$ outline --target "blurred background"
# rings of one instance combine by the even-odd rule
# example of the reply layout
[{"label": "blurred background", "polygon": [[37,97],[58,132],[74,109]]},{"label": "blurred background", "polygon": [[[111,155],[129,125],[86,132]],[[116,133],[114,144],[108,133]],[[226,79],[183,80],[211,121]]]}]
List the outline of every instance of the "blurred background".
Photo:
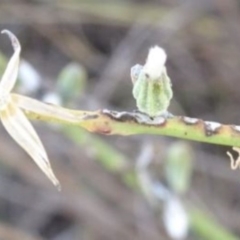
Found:
[{"label": "blurred background", "polygon": [[[50,125],[46,123],[33,122],[34,126],[43,142],[54,170],[62,185],[62,191],[58,192],[28,156],[9,136],[1,126],[0,133],[0,239],[9,240],[23,239],[28,240],[50,239],[55,240],[131,240],[205,239],[218,240],[240,239],[240,172],[231,170],[229,160],[225,152],[231,148],[157,136],[104,136],[91,134],[75,127]],[[16,92],[44,101],[75,109],[92,110],[107,108],[117,110],[131,111],[137,109],[131,91],[130,68],[137,63],[144,64],[150,46],[158,45],[164,48],[168,54],[167,69],[173,84],[174,96],[169,110],[176,115],[185,115],[223,123],[240,124],[240,93],[240,2],[236,0],[116,0],[109,1],[52,0],[0,0],[0,28],[9,30],[16,34],[22,45],[21,61],[18,84]],[[5,36],[0,36],[0,72],[2,73],[12,53],[11,45]]]}]

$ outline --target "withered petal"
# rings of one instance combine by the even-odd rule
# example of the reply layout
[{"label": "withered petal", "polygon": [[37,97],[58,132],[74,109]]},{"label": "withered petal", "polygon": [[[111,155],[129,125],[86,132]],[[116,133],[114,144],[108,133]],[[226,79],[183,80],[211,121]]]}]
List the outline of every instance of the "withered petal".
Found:
[{"label": "withered petal", "polygon": [[14,34],[7,30],[4,30],[0,33],[7,34],[11,41],[14,51],[14,53],[10,60],[4,73],[1,80],[0,85],[0,93],[3,94],[3,93],[6,94],[10,93],[16,82],[18,73],[19,59],[21,48],[20,44],[18,40]]},{"label": "withered petal", "polygon": [[45,150],[37,134],[32,126],[26,117],[23,112],[10,102],[5,110],[0,111],[0,116],[3,124],[5,128],[15,141],[28,153],[39,167],[47,176],[53,183],[56,186],[60,189],[60,184],[53,172]]}]

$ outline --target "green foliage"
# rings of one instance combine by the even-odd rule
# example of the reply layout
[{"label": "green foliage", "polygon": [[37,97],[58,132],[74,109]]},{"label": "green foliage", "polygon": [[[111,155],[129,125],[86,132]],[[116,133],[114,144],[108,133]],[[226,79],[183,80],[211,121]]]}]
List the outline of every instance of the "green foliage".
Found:
[{"label": "green foliage", "polygon": [[206,214],[201,211],[196,209],[192,209],[190,212],[191,223],[192,227],[194,230],[195,234],[201,238],[198,239],[213,240],[239,240],[239,238],[238,238],[223,228],[218,224],[217,224],[215,220],[211,218]]},{"label": "green foliage", "polygon": [[146,113],[150,116],[154,117],[160,115],[165,112],[168,108],[172,97],[172,92],[170,80],[168,76],[167,75],[166,70],[165,68],[161,76],[158,80],[149,79],[147,75],[142,71],[140,72],[139,76],[134,84],[133,91],[133,95],[136,100],[136,102],[138,109],[142,112]]},{"label": "green foliage", "polygon": [[57,86],[57,91],[61,96],[64,103],[67,104],[77,97],[78,96],[79,96],[85,91],[87,78],[87,74],[84,68],[80,65],[76,63],[71,63],[67,65],[66,65],[61,71],[58,77]]},{"label": "green foliage", "polygon": [[165,174],[166,178],[170,186],[176,193],[181,194],[185,193],[189,188],[190,187],[192,171],[192,167],[193,153],[191,148],[188,143],[178,141],[170,145],[168,149],[167,150],[167,156],[165,162],[165,168],[164,166]]}]

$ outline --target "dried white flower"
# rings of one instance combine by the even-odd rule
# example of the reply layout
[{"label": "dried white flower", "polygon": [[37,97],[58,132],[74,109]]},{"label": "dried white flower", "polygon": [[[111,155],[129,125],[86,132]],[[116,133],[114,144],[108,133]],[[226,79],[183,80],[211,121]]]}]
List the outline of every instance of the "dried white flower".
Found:
[{"label": "dried white flower", "polygon": [[[11,41],[14,51],[14,53],[9,62],[0,82],[0,118],[3,125],[12,138],[27,152],[39,167],[53,183],[56,186],[60,189],[60,184],[53,172],[45,150],[41,141],[38,136],[33,127],[23,112],[19,107],[16,100],[16,96],[13,94],[11,92],[16,82],[18,74],[19,67],[19,63],[21,48],[20,44],[17,38],[11,32],[7,30],[3,30],[2,33],[7,34]],[[31,106],[33,104],[30,102]]]},{"label": "dried white flower", "polygon": [[167,56],[164,50],[158,46],[157,46],[150,48],[146,62],[144,66],[143,71],[148,75],[150,79],[157,80],[159,79],[162,73],[165,66],[166,60],[167,60]]}]

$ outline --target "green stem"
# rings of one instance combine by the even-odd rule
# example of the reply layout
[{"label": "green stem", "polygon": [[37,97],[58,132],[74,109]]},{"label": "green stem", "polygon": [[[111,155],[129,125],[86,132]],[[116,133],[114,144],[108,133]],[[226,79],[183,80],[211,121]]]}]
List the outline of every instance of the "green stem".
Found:
[{"label": "green stem", "polygon": [[98,159],[105,168],[110,171],[115,172],[120,172],[124,169],[126,169],[129,163],[124,155],[117,151],[104,141],[97,136],[90,133],[83,129],[78,128],[71,126],[66,126],[62,128],[63,133],[74,142],[78,143],[86,149],[93,153],[94,157],[94,158]]},{"label": "green stem", "polygon": [[240,126],[228,125],[224,125],[214,122],[209,122],[199,119],[179,116],[175,116],[170,118],[158,117],[152,119],[146,115],[140,113],[122,112],[117,112],[108,110],[90,111],[70,110],[72,109],[63,108],[59,106],[50,105],[27,97],[15,94],[10,94],[13,100],[25,113],[30,118],[50,122],[54,122],[63,124],[79,126],[91,132],[99,133],[107,135],[115,134],[120,135],[148,134],[157,135],[162,135],[174,137],[196,141],[231,146],[240,147]]},{"label": "green stem", "polygon": [[239,238],[238,238],[229,232],[224,229],[208,216],[202,212],[196,209],[191,209],[190,212],[191,225],[194,230],[195,233],[203,239],[207,240],[211,240],[215,239],[220,240],[239,240]]},{"label": "green stem", "polygon": [[202,142],[231,146],[240,146],[240,126],[228,125],[224,125],[214,122],[209,122],[193,118],[179,116],[175,116],[170,118],[158,117],[152,119],[146,115],[140,113],[118,112],[108,110],[98,111],[87,111],[73,110],[43,103],[39,101],[23,96],[15,94],[12,94],[13,101],[24,111],[29,118],[50,122],[53,122],[70,125],[75,125],[84,128],[89,131],[102,134],[109,135],[113,134],[122,135],[147,134],[162,135],[197,141]]}]

